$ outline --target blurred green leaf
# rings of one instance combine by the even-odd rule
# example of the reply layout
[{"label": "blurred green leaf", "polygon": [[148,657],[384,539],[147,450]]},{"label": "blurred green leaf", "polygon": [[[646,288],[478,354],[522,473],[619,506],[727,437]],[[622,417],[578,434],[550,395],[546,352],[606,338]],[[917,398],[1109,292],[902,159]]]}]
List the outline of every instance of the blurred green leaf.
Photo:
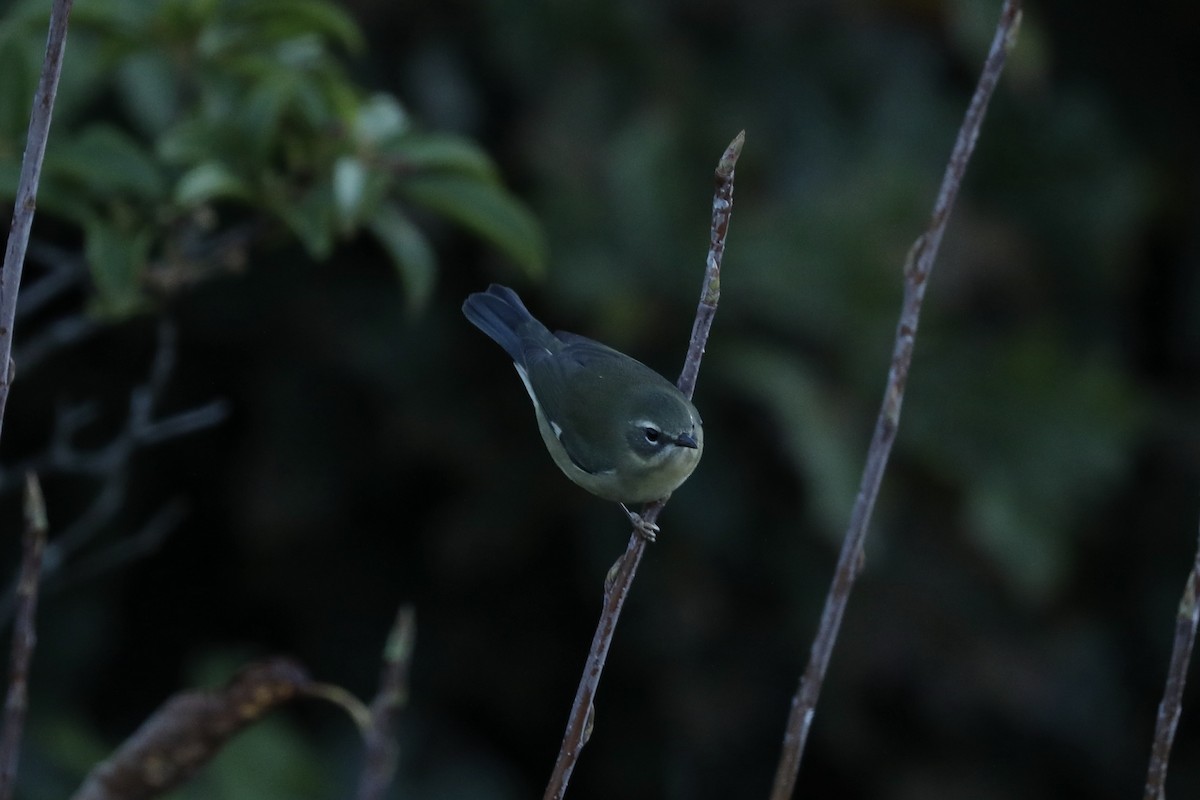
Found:
[{"label": "blurred green leaf", "polygon": [[221,199],[251,200],[253,192],[252,187],[244,180],[219,162],[205,162],[182,174],[175,188],[174,199],[177,204],[186,208]]},{"label": "blurred green leaf", "polygon": [[5,77],[0,82],[0,156],[19,160],[28,126],[29,111],[44,45],[22,34],[21,28],[11,20],[0,19],[0,73]]},{"label": "blurred green leaf", "polygon": [[96,291],[96,296],[93,302],[93,311],[105,317],[118,318],[132,314],[141,309],[145,302],[141,289],[141,279],[146,269],[152,238],[150,231],[130,232],[118,229],[107,221],[96,220],[88,224],[86,230],[85,254]]},{"label": "blurred green leaf", "polygon": [[870,428],[851,428],[842,402],[809,371],[802,358],[791,352],[743,340],[715,341],[711,347],[711,360],[725,383],[734,386],[767,408],[770,420],[768,427],[805,482],[812,487],[812,496],[818,516],[825,530],[836,537],[843,530],[855,497]]},{"label": "blurred green leaf", "polygon": [[323,182],[298,193],[276,176],[267,181],[268,190],[266,196],[267,206],[289,229],[304,246],[312,258],[319,261],[328,258],[333,249],[335,221],[331,186]]},{"label": "blurred green leaf", "polygon": [[400,136],[409,129],[409,116],[401,104],[393,95],[377,93],[360,103],[354,116],[353,131],[354,140],[361,146],[372,147]]},{"label": "blurred green leaf", "polygon": [[356,224],[361,214],[366,196],[368,175],[366,167],[360,159],[352,156],[343,156],[338,158],[334,165],[332,182],[334,203],[341,226],[345,229],[350,229]]},{"label": "blurred green leaf", "polygon": [[[166,0],[158,10],[158,14],[165,24],[175,29],[192,29],[217,23],[227,4],[224,0]],[[123,0],[127,2],[146,4],[138,0]]]},{"label": "blurred green leaf", "polygon": [[[186,5],[199,6],[205,4],[194,2],[183,3],[176,0],[168,2],[148,3],[138,0],[91,0],[72,8],[71,21],[72,30],[87,29],[98,29],[104,32],[116,31],[140,33],[146,19],[157,11],[175,8]],[[44,8],[45,3],[36,3]]]},{"label": "blurred green leaf", "polygon": [[389,143],[384,152],[394,161],[393,166],[403,173],[435,172],[440,171],[456,173],[482,181],[493,182],[498,180],[499,174],[491,158],[480,148],[469,140],[444,134],[411,133]]},{"label": "blurred green leaf", "polygon": [[540,226],[530,211],[511,194],[501,187],[464,176],[452,175],[417,175],[400,183],[401,193],[413,202],[447,217],[471,230],[502,251],[530,276],[541,276],[545,270],[546,246]]},{"label": "blurred green leaf", "polygon": [[159,200],[165,195],[166,182],[161,169],[150,153],[131,137],[117,128],[106,125],[95,125],[85,128],[75,139],[56,140],[55,147],[47,150],[44,171],[56,180],[74,180],[99,199],[107,199],[119,194],[128,193],[141,200],[152,201]]},{"label": "blurred green leaf", "polygon": [[1058,585],[1070,563],[1069,555],[1078,531],[1070,524],[1081,503],[1097,501],[1129,465],[1130,443],[1145,417],[1135,395],[1117,368],[1101,357],[1085,358],[1069,352],[1062,336],[1050,331],[1026,331],[1001,340],[986,341],[962,335],[939,336],[936,328],[928,331],[910,381],[899,442],[911,454],[920,457],[931,470],[962,486],[966,496],[970,535],[1005,571],[1012,585],[1030,598],[1043,597]]},{"label": "blurred green leaf", "polygon": [[115,73],[116,88],[121,97],[123,106],[140,132],[149,136],[157,136],[165,132],[181,113],[182,93],[176,72],[164,52],[143,52],[132,54],[118,63]]},{"label": "blurred green leaf", "polygon": [[164,133],[157,141],[156,145],[158,156],[170,165],[187,165],[208,160],[214,144],[213,127],[207,119],[191,118],[180,122]]},{"label": "blurred green leaf", "polygon": [[409,310],[414,311],[424,307],[432,293],[436,271],[436,258],[432,247],[420,230],[395,204],[388,203],[381,206],[368,222],[368,227],[388,253],[405,287]]},{"label": "blurred green leaf", "polygon": [[326,54],[323,41],[317,34],[310,32],[280,42],[274,49],[273,60],[286,69],[290,69],[300,73],[311,71],[326,65],[324,58]]},{"label": "blurred green leaf", "polygon": [[303,82],[303,77],[282,69],[271,69],[259,78],[237,115],[238,128],[245,138],[250,150],[249,156],[256,162],[266,162],[270,156],[278,138],[286,110],[298,96],[297,92]]},{"label": "blurred green leaf", "polygon": [[355,21],[335,4],[321,0],[253,0],[253,2],[240,3],[230,8],[234,19],[252,24],[259,31],[274,39],[285,39],[308,36],[316,34],[330,39],[352,51],[362,50],[364,40]]},{"label": "blurred green leaf", "polygon": [[991,476],[986,476],[969,486],[966,511],[971,524],[969,531],[973,540],[997,566],[1018,595],[1030,599],[1043,599],[1062,583],[1073,562],[1070,538],[1062,527],[1068,521],[1060,514],[1050,512],[1042,505],[1026,501],[1020,496],[1018,487],[1002,480],[997,481]]}]

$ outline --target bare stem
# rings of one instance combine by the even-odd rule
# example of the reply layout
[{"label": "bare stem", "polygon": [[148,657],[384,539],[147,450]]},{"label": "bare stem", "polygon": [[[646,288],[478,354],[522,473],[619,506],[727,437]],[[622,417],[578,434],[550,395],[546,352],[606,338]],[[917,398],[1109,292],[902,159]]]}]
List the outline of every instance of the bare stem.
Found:
[{"label": "bare stem", "polygon": [[14,370],[11,360],[13,330],[15,325],[17,296],[36,203],[36,196],[61,69],[72,0],[54,0],[51,11],[46,52],[37,90],[34,97],[26,145],[3,264],[0,268],[0,430]]},{"label": "bare stem", "polygon": [[26,475],[25,508],[25,531],[23,539],[23,553],[16,593],[15,614],[9,683],[4,709],[3,728],[0,738],[0,800],[8,800],[13,796],[20,743],[27,707],[29,668],[36,642],[35,620],[39,578],[48,525],[45,506],[39,482],[33,472]]},{"label": "bare stem", "polygon": [[1165,796],[1165,783],[1170,753],[1180,716],[1184,687],[1200,619],[1200,604],[1196,598],[1200,584],[1200,543],[1199,541],[1192,569],[1188,576],[1177,611],[1174,642],[1162,700],[1159,706],[1151,755],[1143,798],[1147,800],[1162,800]]},{"label": "bare stem", "polygon": [[132,797],[147,800],[167,793],[188,781],[220,751],[239,732],[263,718],[266,714],[306,691],[311,682],[307,670],[291,659],[275,657],[254,662],[245,666],[222,688],[183,691],[171,696],[107,759],[93,767],[71,800],[127,800]]},{"label": "bare stem", "polygon": [[366,747],[366,755],[358,791],[358,800],[383,800],[395,776],[399,748],[395,734],[396,717],[408,701],[408,676],[414,651],[416,631],[416,619],[414,607],[405,605],[399,609],[385,647],[379,689],[371,704],[369,726],[363,731]]},{"label": "bare stem", "polygon": [[[560,800],[565,794],[570,777],[581,750],[590,736],[594,698],[620,614],[646,547],[646,538],[636,530],[631,536],[626,551],[611,568],[606,579],[602,612],[574,700],[558,757],[544,795],[545,800]],[[731,212],[735,167],[746,137],[743,130],[731,141],[717,165],[709,250],[700,301],[683,370],[678,382],[679,389],[690,398],[694,391],[700,364],[720,296],[720,271]],[[666,502],[665,498],[648,505],[640,514],[644,521],[653,525]]]},{"label": "bare stem", "polygon": [[862,567],[869,521],[896,434],[926,286],[950,214],[991,98],[1009,52],[1014,45],[1021,14],[1021,0],[1006,0],[983,70],[953,148],[927,230],[913,243],[904,266],[904,295],[883,402],[875,426],[859,488],[809,659],[791,704],[770,800],[788,800],[792,795],[815,708],[853,585]]}]

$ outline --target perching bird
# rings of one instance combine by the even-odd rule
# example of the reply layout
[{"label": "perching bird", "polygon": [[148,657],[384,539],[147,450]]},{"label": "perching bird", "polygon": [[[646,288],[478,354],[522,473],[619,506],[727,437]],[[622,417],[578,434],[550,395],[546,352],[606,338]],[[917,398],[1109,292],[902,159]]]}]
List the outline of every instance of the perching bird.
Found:
[{"label": "perching bird", "polygon": [[626,504],[650,502],[667,496],[682,484],[696,468],[703,449],[703,423],[693,404],[670,382],[635,359],[586,337],[561,331],[553,334],[533,317],[513,290],[493,283],[486,292],[472,293],[462,305],[467,318],[509,353],[533,403],[542,437],[556,464],[575,483],[602,498],[619,502],[639,530],[652,540],[656,527],[643,522]]}]

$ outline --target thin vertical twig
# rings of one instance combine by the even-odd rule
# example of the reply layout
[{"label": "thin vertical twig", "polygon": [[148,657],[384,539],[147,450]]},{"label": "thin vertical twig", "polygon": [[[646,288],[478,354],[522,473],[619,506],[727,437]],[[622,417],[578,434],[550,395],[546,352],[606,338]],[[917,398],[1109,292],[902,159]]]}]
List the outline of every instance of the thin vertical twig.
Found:
[{"label": "thin vertical twig", "polygon": [[1174,642],[1162,699],[1158,708],[1155,731],[1143,800],[1163,800],[1169,759],[1181,711],[1183,694],[1200,618],[1200,604],[1197,599],[1197,593],[1200,588],[1200,541],[1198,541],[1194,562],[1177,609]]},{"label": "thin vertical twig", "polygon": [[27,707],[29,668],[36,642],[36,627],[35,622],[39,579],[48,526],[47,515],[40,485],[34,472],[26,475],[25,503],[25,529],[23,539],[23,553],[16,592],[14,624],[8,689],[4,708],[3,727],[0,733],[0,800],[10,800],[14,790],[20,744]]},{"label": "thin vertical twig", "polygon": [[[626,551],[611,568],[606,579],[602,612],[572,706],[563,741],[544,795],[545,800],[559,800],[564,797],[569,780],[582,748],[590,736],[594,697],[620,614],[646,547],[647,538],[635,531],[629,541]],[[710,242],[700,299],[684,366],[677,385],[690,400],[694,391],[700,365],[720,296],[720,272],[732,207],[735,167],[744,143],[745,135],[743,130],[732,140],[720,159],[715,173],[716,185],[713,202]],[[667,500],[663,499],[647,505],[640,517],[649,525],[655,522]]]},{"label": "thin vertical twig", "polygon": [[72,0],[54,0],[51,10],[46,52],[38,86],[34,97],[27,139],[3,264],[0,268],[0,430],[2,430],[4,413],[14,372],[11,359],[13,330],[15,325],[17,297],[36,204],[37,191],[61,70]]},{"label": "thin vertical twig", "polygon": [[869,522],[898,427],[920,314],[928,280],[953,206],[991,98],[1010,51],[1015,43],[1021,15],[1021,0],[1006,0],[985,64],[950,157],[928,227],[910,249],[904,267],[904,295],[883,402],[875,426],[859,488],[807,665],[791,704],[770,800],[786,800],[792,796],[801,760],[819,696],[852,588],[862,567]]},{"label": "thin vertical twig", "polygon": [[414,607],[407,605],[399,609],[385,646],[379,689],[370,707],[370,721],[364,733],[366,754],[357,796],[358,800],[383,800],[394,778],[398,755],[398,745],[395,732],[396,718],[408,700],[408,677],[414,652],[416,629],[416,617]]}]

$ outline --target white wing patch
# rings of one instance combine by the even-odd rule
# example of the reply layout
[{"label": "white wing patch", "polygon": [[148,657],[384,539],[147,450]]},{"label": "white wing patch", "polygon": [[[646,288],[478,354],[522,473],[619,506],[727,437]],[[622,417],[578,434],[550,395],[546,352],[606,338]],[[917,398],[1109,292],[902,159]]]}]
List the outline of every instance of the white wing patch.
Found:
[{"label": "white wing patch", "polygon": [[540,405],[538,402],[533,390],[526,371],[523,366],[514,362],[514,366],[526,389],[528,394],[536,407]]}]

